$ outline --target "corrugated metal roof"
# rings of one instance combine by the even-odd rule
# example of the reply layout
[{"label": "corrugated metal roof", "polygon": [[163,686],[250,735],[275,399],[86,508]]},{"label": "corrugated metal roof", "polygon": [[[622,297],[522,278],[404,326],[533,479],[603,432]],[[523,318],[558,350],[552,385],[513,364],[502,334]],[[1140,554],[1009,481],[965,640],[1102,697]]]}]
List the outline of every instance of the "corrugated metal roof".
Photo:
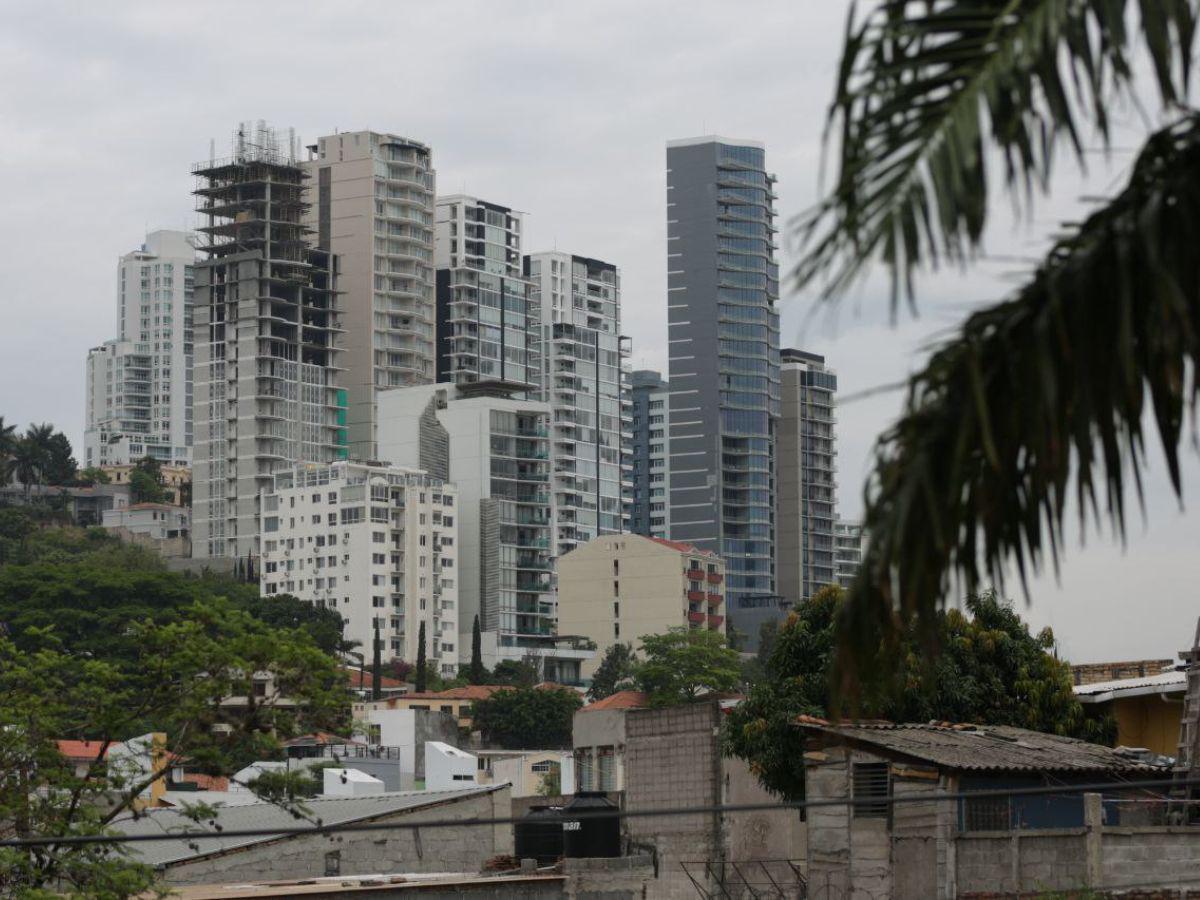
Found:
[{"label": "corrugated metal roof", "polygon": [[[327,825],[375,819],[401,812],[477,796],[498,790],[500,786],[486,786],[457,791],[420,791],[398,792],[358,797],[309,799],[304,802],[309,818]],[[176,840],[132,843],[127,846],[138,861],[155,866],[163,866],[276,839],[279,835],[224,838],[183,838]],[[303,827],[307,822],[296,818],[287,810],[272,803],[258,802],[250,804],[217,808],[216,823],[224,830],[287,828]],[[208,820],[198,823],[175,809],[158,808],[145,811],[139,818],[118,820],[113,827],[128,835],[152,834],[215,829]],[[193,802],[204,802],[204,793],[193,794]]]},{"label": "corrugated metal roof", "polygon": [[1182,692],[1186,691],[1187,675],[1186,671],[1171,671],[1149,676],[1114,680],[1076,685],[1073,690],[1081,702],[1099,703],[1122,697],[1131,697],[1143,695]]},{"label": "corrugated metal roof", "polygon": [[809,732],[873,747],[945,768],[967,771],[1011,771],[1102,772],[1106,773],[1160,771],[1114,749],[1083,741],[1009,726],[979,726],[967,725],[858,723],[832,726],[799,721],[798,726]]}]

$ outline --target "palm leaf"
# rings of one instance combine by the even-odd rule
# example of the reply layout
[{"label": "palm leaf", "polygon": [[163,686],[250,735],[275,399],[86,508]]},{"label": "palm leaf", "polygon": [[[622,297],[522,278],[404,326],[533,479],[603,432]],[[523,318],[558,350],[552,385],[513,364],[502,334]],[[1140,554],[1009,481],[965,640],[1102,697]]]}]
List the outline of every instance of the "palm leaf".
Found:
[{"label": "palm leaf", "polygon": [[[902,290],[912,299],[912,276],[917,266],[966,263],[978,247],[989,209],[987,160],[992,149],[1000,150],[1005,185],[1021,204],[1050,181],[1056,148],[1064,140],[1080,161],[1092,129],[1105,147],[1109,140],[1108,103],[1131,95],[1129,12],[1127,0],[879,0],[861,20],[852,9],[828,130],[839,134],[837,181],[827,199],[794,223],[805,253],[792,275],[800,288],[822,279],[826,298],[835,296],[851,284],[869,261],[881,259],[891,271],[893,313]],[[1137,0],[1139,33],[1151,59],[1162,103],[1175,104],[1186,92],[1195,21],[1194,0]]]},{"label": "palm leaf", "polygon": [[970,593],[987,580],[1002,584],[1009,564],[1021,580],[1050,563],[1057,569],[1067,498],[1076,497],[1081,521],[1105,519],[1123,537],[1130,480],[1140,498],[1139,469],[1145,464],[1145,412],[1151,413],[1174,489],[1180,491],[1179,451],[1185,412],[1196,409],[1200,338],[1200,112],[1152,136],[1136,161],[1129,183],[1118,196],[1059,239],[1032,278],[1007,301],[970,316],[955,337],[939,348],[911,382],[904,415],[878,441],[864,524],[871,537],[859,575],[844,604],[843,637],[849,650],[863,650],[911,619],[928,624],[955,579]]}]

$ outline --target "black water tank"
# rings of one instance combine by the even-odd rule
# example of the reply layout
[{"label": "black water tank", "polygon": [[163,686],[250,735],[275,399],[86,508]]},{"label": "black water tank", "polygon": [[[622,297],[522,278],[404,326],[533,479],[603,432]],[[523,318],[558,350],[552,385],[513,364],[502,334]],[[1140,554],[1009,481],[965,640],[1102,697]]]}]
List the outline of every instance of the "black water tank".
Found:
[{"label": "black water tank", "polygon": [[562,826],[562,808],[551,806],[533,806],[530,810],[515,826],[515,854],[518,859],[531,858],[537,860],[539,866],[547,866],[555,864],[564,854],[564,834]]},{"label": "black water tank", "polygon": [[571,858],[617,857],[621,855],[620,843],[620,820],[616,817],[599,817],[573,818],[576,814],[618,810],[617,806],[609,800],[604,792],[579,792],[562,811],[562,827],[565,856]]}]

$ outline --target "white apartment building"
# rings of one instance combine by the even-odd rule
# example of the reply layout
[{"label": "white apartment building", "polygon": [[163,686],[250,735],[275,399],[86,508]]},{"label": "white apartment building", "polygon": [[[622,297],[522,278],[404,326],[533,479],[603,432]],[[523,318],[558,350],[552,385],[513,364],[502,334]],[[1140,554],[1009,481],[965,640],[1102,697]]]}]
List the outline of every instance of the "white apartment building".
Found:
[{"label": "white apartment building", "polygon": [[550,524],[548,405],[537,401],[465,392],[447,383],[379,392],[379,456],[395,465],[415,467],[452,482],[458,489],[459,519],[459,647],[463,662],[469,661],[474,616],[479,615],[482,630],[495,636],[497,658],[518,660],[530,655],[542,660],[544,679],[577,684],[580,661],[591,657],[591,652],[561,645],[556,632]]},{"label": "white apartment building", "polygon": [[532,301],[530,283],[524,276],[521,249],[524,216],[513,209],[462,194],[437,198],[435,263],[437,270],[438,354],[437,381],[453,383],[461,388],[520,393],[538,389],[540,375],[538,360],[538,305]]},{"label": "white apartment building", "polygon": [[632,398],[632,469],[633,493],[631,531],[645,536],[666,538],[670,536],[670,439],[668,421],[670,387],[658,371],[651,370],[635,370],[630,377],[630,394]]},{"label": "white apartment building", "polygon": [[458,674],[458,493],[453,485],[419,470],[341,461],[328,465],[301,465],[274,475],[272,487],[263,493],[263,547],[260,578],[262,595],[290,594],[310,603],[337,610],[343,618],[345,639],[359,642],[362,653],[371,658],[375,629],[378,624],[383,659],[399,658],[414,664],[418,656],[420,625],[425,624],[426,656],[445,675]]},{"label": "white apartment building", "polygon": [[192,309],[196,250],[193,236],[183,231],[161,230],[150,232],[141,248],[121,256],[118,265],[117,337],[89,350],[87,359],[83,466],[129,465],[148,455],[167,465],[190,466],[192,442]]},{"label": "white apartment building", "polygon": [[375,394],[377,390],[429,383],[435,380],[434,231],[435,178],[429,146],[394,134],[359,131],[326,135],[309,147],[307,194],[311,204],[305,220],[315,233],[317,245],[335,254],[340,260],[339,288],[342,328],[340,365],[345,369],[344,383],[348,393],[347,428],[351,458],[376,459]]},{"label": "white apartment building", "polygon": [[865,533],[861,522],[838,519],[835,525],[835,559],[837,583],[844,588],[849,588],[857,575],[861,564],[866,541]]},{"label": "white apartment building", "polygon": [[836,504],[836,406],[837,377],[822,356],[794,349],[781,351],[781,415],[777,431],[776,462],[777,570],[779,594],[794,605],[810,598],[823,586],[838,583],[835,540]]},{"label": "white apartment building", "polygon": [[271,486],[274,473],[301,463],[327,464],[347,456],[346,395],[338,366],[338,257],[312,246],[303,219],[306,211],[305,172],[296,161],[294,141],[284,147],[278,135],[260,122],[256,129],[244,124],[236,133],[232,157],[198,162],[193,169],[205,260],[196,265],[193,505],[193,555],[198,558],[242,558],[261,554],[261,492]]},{"label": "white apartment building", "polygon": [[632,402],[625,370],[630,341],[620,335],[620,275],[614,264],[555,250],[526,256],[524,266],[539,313],[541,371],[538,397],[552,408],[550,453],[553,502],[552,529],[555,551],[559,557],[602,534],[630,531],[631,468]]}]

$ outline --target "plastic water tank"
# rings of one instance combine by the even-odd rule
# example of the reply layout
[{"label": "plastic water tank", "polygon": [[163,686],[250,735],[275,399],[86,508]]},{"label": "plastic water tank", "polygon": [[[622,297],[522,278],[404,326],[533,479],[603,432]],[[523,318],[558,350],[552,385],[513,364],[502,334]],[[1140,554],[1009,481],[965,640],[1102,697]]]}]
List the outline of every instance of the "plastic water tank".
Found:
[{"label": "plastic water tank", "polygon": [[618,807],[602,792],[579,792],[562,811],[562,827],[565,856],[571,858],[617,857],[621,855],[620,840],[620,819],[615,816],[601,816],[576,817],[581,813],[617,812]]},{"label": "plastic water tank", "polygon": [[532,858],[536,860],[539,866],[554,865],[564,854],[564,832],[562,826],[562,808],[553,806],[533,806],[527,814],[514,827],[515,853],[518,859]]}]

